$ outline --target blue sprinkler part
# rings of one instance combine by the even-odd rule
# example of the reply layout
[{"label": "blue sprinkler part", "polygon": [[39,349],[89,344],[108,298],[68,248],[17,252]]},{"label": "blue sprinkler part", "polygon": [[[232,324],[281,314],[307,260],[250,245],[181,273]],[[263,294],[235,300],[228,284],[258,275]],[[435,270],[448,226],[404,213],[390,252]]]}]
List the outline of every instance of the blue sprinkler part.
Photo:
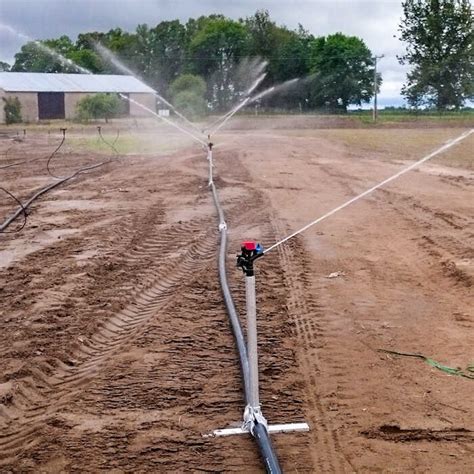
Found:
[{"label": "blue sprinkler part", "polygon": [[257,254],[261,254],[265,251],[264,250],[263,246],[259,243],[258,242],[255,249]]}]

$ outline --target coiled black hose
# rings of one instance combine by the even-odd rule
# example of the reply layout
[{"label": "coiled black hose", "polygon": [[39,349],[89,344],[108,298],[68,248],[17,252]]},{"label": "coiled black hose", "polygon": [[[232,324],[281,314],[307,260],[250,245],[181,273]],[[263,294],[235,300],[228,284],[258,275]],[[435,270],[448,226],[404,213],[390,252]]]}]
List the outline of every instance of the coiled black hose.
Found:
[{"label": "coiled black hose", "polygon": [[[46,166],[47,170],[50,175],[59,180],[40,189],[23,204],[19,201],[7,191],[6,192],[19,202],[20,206],[15,212],[0,225],[0,233],[4,232],[18,217],[22,213],[24,214],[25,218],[22,228],[26,225],[26,219],[27,215],[26,211],[31,204],[42,195],[54,188],[70,180],[83,173],[105,165],[113,161],[114,157],[112,156],[107,160],[81,168],[70,175],[65,177],[59,177],[51,173],[49,165],[52,159],[64,144],[66,137],[66,129],[62,127],[61,131],[63,135],[60,143],[54,151],[50,155],[47,161]],[[98,127],[98,132],[101,138],[116,154],[118,157],[118,151],[114,146],[119,136],[119,132],[117,132],[117,136],[113,144],[108,143],[103,137],[101,133],[100,127]],[[35,161],[39,158],[28,161],[31,162]]]},{"label": "coiled black hose", "polygon": [[13,223],[18,216],[25,212],[32,203],[41,196],[52,189],[66,182],[87,171],[95,169],[100,167],[110,162],[109,160],[102,162],[82,168],[76,171],[72,174],[66,177],[60,179],[40,189],[24,203],[14,211],[14,213],[3,222],[0,226],[0,233],[7,229],[10,224]]}]

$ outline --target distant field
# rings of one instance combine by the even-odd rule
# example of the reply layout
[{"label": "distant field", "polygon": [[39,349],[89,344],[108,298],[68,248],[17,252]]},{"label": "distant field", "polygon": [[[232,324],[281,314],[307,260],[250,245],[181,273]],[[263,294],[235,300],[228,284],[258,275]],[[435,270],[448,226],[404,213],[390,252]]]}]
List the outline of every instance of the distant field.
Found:
[{"label": "distant field", "polygon": [[[439,113],[440,112],[420,112],[418,113],[405,111],[381,110],[378,113],[377,123],[382,124],[405,122],[429,122],[463,122],[474,122],[474,110],[470,110],[455,112],[456,111]],[[368,110],[367,111],[355,112],[350,112],[348,115],[356,118],[365,124],[374,124],[373,120],[372,111]]]},{"label": "distant field", "polygon": [[[440,114],[430,114],[392,113],[381,111],[378,123],[373,125],[370,110],[344,115],[285,115],[261,114],[257,116],[246,114],[238,115],[225,126],[213,139],[217,144],[227,135],[236,132],[250,131],[257,134],[261,130],[275,130],[284,135],[303,138],[329,138],[347,149],[347,152],[356,156],[365,156],[385,160],[417,159],[421,153],[427,153],[440,146],[446,141],[459,135],[462,130],[474,127],[474,115],[472,111]],[[115,147],[120,154],[164,154],[179,150],[191,145],[194,141],[168,125],[149,119],[132,120],[116,119],[106,124],[102,122],[83,124],[75,122],[53,121],[47,123],[6,126],[0,127],[0,133],[22,136],[25,129],[27,135],[50,133],[49,141],[53,146],[61,137],[60,128],[67,128],[67,146],[77,152],[87,151],[101,153],[109,153],[110,149],[99,137],[96,127],[101,126],[103,137],[110,143],[115,143]],[[473,148],[473,138],[470,138],[436,159],[439,164],[474,169]],[[215,117],[208,117],[207,122],[211,122]],[[117,130],[121,131],[117,140]],[[204,121],[200,126],[205,129]]]},{"label": "distant field", "polygon": [[[410,128],[406,129],[395,128],[397,129],[349,129],[327,130],[320,134],[339,142],[355,155],[359,154],[385,160],[394,160],[417,159],[441,146],[447,141],[460,135],[460,130],[451,128],[423,129]],[[435,159],[436,163],[452,166],[474,169],[474,137],[471,136]]]},{"label": "distant field", "polygon": [[[180,136],[172,134],[162,138],[148,134],[140,134],[128,132],[122,133],[117,139],[117,135],[112,132],[107,132],[103,134],[104,139],[116,149],[119,154],[165,154],[170,153],[184,147],[191,145],[191,139],[183,138]],[[69,140],[69,144],[76,152],[87,151],[101,153],[110,153],[111,147],[108,145],[98,136],[82,137],[72,136]]]}]

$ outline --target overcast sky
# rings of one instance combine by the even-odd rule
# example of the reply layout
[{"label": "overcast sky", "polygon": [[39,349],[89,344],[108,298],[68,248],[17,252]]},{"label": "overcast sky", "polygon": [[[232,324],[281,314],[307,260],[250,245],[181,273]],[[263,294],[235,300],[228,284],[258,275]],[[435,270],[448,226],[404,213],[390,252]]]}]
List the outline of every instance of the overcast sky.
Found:
[{"label": "overcast sky", "polygon": [[405,79],[406,69],[398,64],[396,54],[403,52],[403,44],[395,37],[402,12],[400,0],[239,0],[0,0],[0,60],[12,64],[14,55],[28,39],[49,39],[65,34],[74,39],[80,33],[91,31],[106,31],[117,26],[132,32],[138,24],[146,23],[152,26],[164,20],[179,19],[184,22],[189,18],[218,12],[235,19],[252,15],[258,9],[268,9],[273,20],[292,29],[300,23],[315,36],[331,34],[339,31],[362,38],[374,54],[385,54],[379,65],[384,80],[380,96],[380,105],[400,105],[400,88]]}]

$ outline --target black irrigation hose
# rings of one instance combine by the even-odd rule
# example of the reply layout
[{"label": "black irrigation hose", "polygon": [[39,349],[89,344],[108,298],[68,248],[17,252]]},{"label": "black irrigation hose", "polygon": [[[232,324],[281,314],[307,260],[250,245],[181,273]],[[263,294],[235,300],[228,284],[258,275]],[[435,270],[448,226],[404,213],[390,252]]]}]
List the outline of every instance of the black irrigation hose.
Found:
[{"label": "black irrigation hose", "polygon": [[24,220],[21,226],[13,231],[4,231],[4,233],[16,233],[22,230],[25,226],[27,222],[27,217],[28,215],[26,209],[20,200],[8,190],[0,186],[0,190],[4,191],[5,193],[18,203],[22,212],[24,216]]},{"label": "black irrigation hose", "polygon": [[[214,201],[219,217],[219,228],[221,236],[219,254],[219,276],[221,288],[239,354],[241,369],[243,377],[246,403],[248,401],[250,388],[249,381],[249,365],[246,345],[239,317],[229,288],[226,270],[227,238],[227,228],[223,211],[218,199],[217,191],[213,182],[210,185],[212,192]],[[254,424],[252,434],[258,445],[263,462],[268,473],[275,474],[279,474],[282,472],[275,452],[272,445],[269,434],[265,425],[254,419]]]},{"label": "black irrigation hose", "polygon": [[[239,317],[229,288],[226,270],[227,236],[227,229],[221,229],[220,233],[221,237],[220,239],[219,260],[218,265],[220,284],[233,332],[239,353],[241,369],[243,377],[245,396],[246,401],[249,397],[250,390],[249,381],[249,365],[246,345]],[[211,188],[215,205],[218,212],[220,225],[224,223],[224,214],[219,202],[215,185],[211,182]]]},{"label": "black irrigation hose", "polygon": [[72,174],[59,180],[44,187],[39,190],[32,196],[8,218],[0,225],[0,233],[4,232],[15,220],[20,214],[25,213],[28,208],[34,201],[47,192],[56,187],[66,182],[87,171],[95,169],[100,167],[110,162],[110,160],[102,162],[82,168],[76,171]]},{"label": "black irrigation hose", "polygon": [[[7,165],[0,166],[0,170],[9,168],[21,165],[21,164],[27,164],[35,162],[43,158],[43,156],[42,156],[29,160],[24,160],[12,163],[11,163]],[[60,144],[51,155],[48,155],[48,164],[47,162],[48,173],[51,175],[51,174],[48,167],[50,162],[53,157],[61,147],[64,142],[65,137],[63,135],[63,138]],[[7,158],[7,155],[9,151],[14,147],[12,145],[5,153],[5,158]],[[53,177],[57,177],[55,176],[52,175]]]},{"label": "black irrigation hose", "polygon": [[[49,168],[49,165],[52,159],[62,146],[64,143],[66,136],[66,128],[61,129],[63,136],[61,142],[49,157],[46,165],[48,173],[59,181],[50,184],[36,192],[24,205],[14,196],[5,189],[1,188],[21,205],[9,218],[7,218],[0,226],[0,233],[6,233],[5,230],[22,212],[25,216],[25,220],[21,228],[15,231],[16,233],[26,225],[27,209],[31,204],[33,202],[42,195],[61,184],[74,178],[84,172],[100,167],[113,161],[113,157],[111,157],[107,160],[99,163],[81,168],[70,175],[65,177],[59,177],[52,174]],[[118,152],[114,146],[103,139],[101,134],[100,127],[98,127],[99,134],[104,142],[118,154]],[[113,143],[115,144],[119,136],[119,131]],[[36,159],[30,161],[36,161]]]},{"label": "black irrigation hose", "polygon": [[[11,163],[6,165],[0,166],[0,169],[6,169],[12,167],[17,166],[26,162],[27,162],[27,160],[23,160],[23,161]],[[8,158],[8,153],[13,149],[15,145],[11,145],[4,153],[5,162]]]},{"label": "black irrigation hose", "polygon": [[63,135],[60,143],[57,147],[51,154],[48,159],[46,165],[47,171],[50,176],[55,178],[58,179],[62,179],[62,177],[56,175],[51,172],[50,167],[50,163],[53,158],[63,145],[65,141],[66,137],[66,128],[62,128],[60,129]]},{"label": "black irrigation hose", "polygon": [[119,138],[120,134],[120,130],[118,129],[117,128],[117,133],[115,138],[113,142],[111,143],[106,140],[105,139],[102,134],[101,130],[101,126],[98,126],[97,129],[100,137],[102,141],[114,151],[116,155],[120,155],[119,154],[118,150],[115,147],[115,145]]},{"label": "black irrigation hose", "polygon": [[23,161],[11,163],[7,165],[0,166],[0,169],[5,169],[20,165],[28,162],[27,160],[23,160]]}]

